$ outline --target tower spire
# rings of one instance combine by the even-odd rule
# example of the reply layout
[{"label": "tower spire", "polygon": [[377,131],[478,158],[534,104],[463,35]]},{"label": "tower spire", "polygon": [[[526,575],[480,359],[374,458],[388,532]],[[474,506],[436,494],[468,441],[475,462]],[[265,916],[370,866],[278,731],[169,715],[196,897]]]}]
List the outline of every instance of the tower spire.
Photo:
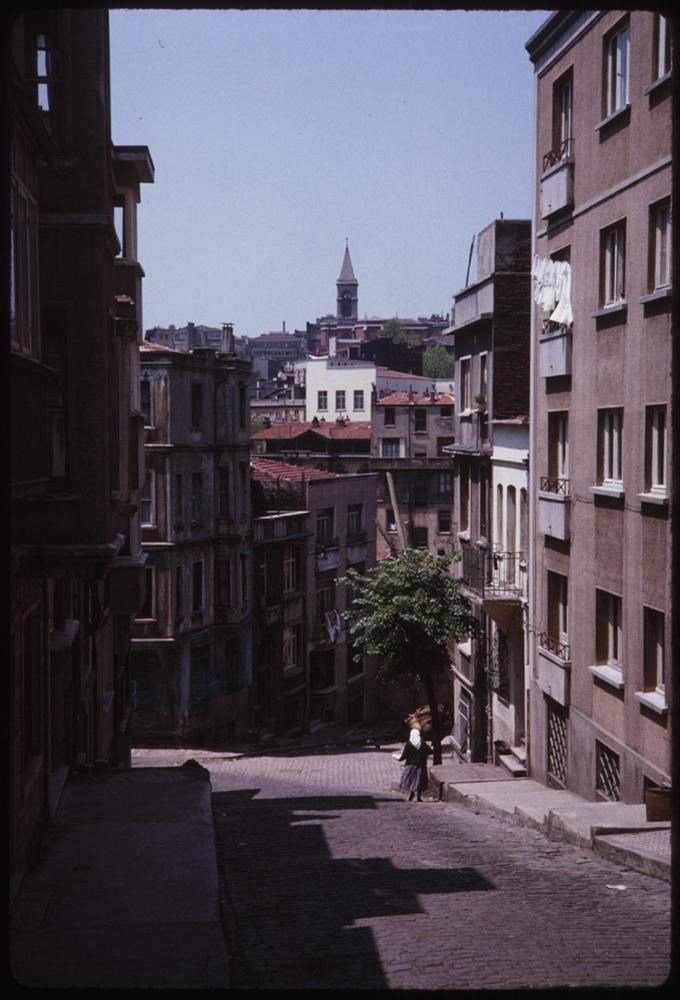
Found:
[{"label": "tower spire", "polygon": [[346,237],[346,245],[340,275],[336,283],[337,289],[337,320],[357,320],[358,298],[358,283],[354,274],[349,249],[348,237]]}]

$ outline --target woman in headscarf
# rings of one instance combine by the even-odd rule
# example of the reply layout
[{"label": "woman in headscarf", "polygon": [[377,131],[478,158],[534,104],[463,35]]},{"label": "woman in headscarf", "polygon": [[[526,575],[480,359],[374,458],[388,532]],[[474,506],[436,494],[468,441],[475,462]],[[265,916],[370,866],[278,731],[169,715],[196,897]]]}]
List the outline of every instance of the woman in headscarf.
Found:
[{"label": "woman in headscarf", "polygon": [[427,759],[432,750],[423,737],[422,724],[417,715],[413,714],[404,721],[410,726],[409,736],[398,760],[405,761],[399,785],[400,792],[408,793],[408,801],[412,801],[415,795],[417,801],[422,801],[422,793],[428,786]]}]

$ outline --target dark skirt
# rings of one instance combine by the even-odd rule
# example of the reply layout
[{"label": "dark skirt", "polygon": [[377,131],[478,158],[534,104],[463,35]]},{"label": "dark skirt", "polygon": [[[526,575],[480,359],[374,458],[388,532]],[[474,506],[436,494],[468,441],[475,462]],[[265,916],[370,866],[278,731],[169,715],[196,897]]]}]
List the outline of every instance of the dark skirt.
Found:
[{"label": "dark skirt", "polygon": [[412,792],[419,793],[425,790],[428,786],[427,768],[425,764],[421,765],[405,764],[402,769],[402,772],[399,784],[399,789],[404,792],[410,793]]}]

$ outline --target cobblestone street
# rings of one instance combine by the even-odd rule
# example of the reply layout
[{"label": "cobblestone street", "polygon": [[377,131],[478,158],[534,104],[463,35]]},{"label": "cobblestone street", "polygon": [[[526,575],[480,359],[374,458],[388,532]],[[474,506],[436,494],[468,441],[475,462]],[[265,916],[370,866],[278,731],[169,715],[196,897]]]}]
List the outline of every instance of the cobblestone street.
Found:
[{"label": "cobblestone street", "polygon": [[547,840],[542,834],[444,802],[407,803],[394,790],[400,771],[389,750],[333,748],[228,759],[215,755],[199,758],[211,772],[222,911],[234,989],[507,989],[565,987],[654,987],[664,982],[670,969],[670,886],[570,845]]}]

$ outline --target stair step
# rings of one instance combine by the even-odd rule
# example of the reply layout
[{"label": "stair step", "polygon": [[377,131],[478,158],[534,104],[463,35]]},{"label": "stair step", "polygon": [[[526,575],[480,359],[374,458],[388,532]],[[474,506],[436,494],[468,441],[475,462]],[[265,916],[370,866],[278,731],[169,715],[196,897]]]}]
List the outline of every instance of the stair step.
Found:
[{"label": "stair step", "polygon": [[526,745],[519,745],[511,747],[511,752],[514,757],[522,764],[526,765],[527,755]]},{"label": "stair step", "polygon": [[527,775],[526,767],[511,754],[501,754],[498,758],[500,764],[506,768],[511,773],[513,777],[521,777]]}]

